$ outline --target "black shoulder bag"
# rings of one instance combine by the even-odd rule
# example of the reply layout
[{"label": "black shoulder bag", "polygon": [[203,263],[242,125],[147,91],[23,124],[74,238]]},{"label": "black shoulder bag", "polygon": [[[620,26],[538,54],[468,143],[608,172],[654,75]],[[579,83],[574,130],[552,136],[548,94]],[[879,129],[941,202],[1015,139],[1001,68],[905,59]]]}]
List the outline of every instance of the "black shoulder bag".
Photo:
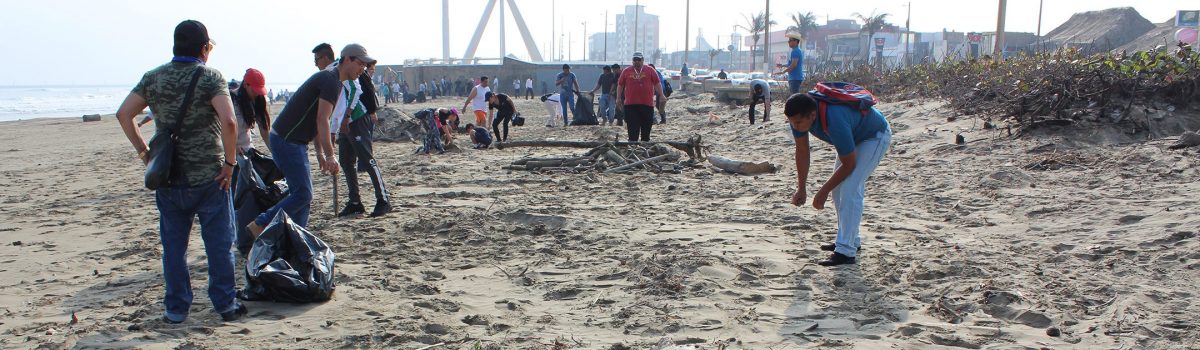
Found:
[{"label": "black shoulder bag", "polygon": [[156,190],[170,184],[172,177],[173,159],[175,155],[175,148],[181,128],[192,100],[199,79],[203,71],[203,67],[198,67],[193,75],[175,123],[172,128],[160,130],[149,140],[147,155],[148,162],[145,174],[145,185],[148,189]]}]

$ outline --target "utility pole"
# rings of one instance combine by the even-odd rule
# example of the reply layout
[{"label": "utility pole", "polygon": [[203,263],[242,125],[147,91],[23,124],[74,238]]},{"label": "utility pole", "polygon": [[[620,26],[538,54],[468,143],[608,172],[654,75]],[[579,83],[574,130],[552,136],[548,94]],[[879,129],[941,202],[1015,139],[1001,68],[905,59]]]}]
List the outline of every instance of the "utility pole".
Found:
[{"label": "utility pole", "polygon": [[604,49],[602,54],[603,60],[607,62],[607,40],[609,36],[608,27],[608,12],[606,9],[605,13],[604,32]]},{"label": "utility pole", "polygon": [[905,30],[905,36],[906,48],[905,53],[907,60],[908,66],[912,66],[912,59],[913,59],[911,51],[911,38],[912,34],[911,29],[911,1],[909,1],[907,5],[908,9],[907,14]]},{"label": "utility pole", "polygon": [[585,20],[583,23],[582,21],[583,31],[583,50],[582,60],[585,61],[590,60],[590,58],[587,51],[587,23]]},{"label": "utility pole", "polygon": [[634,36],[634,43],[633,47],[635,52],[640,51],[638,45],[640,33],[640,11],[641,13],[640,6],[640,0],[635,0],[635,13]]},{"label": "utility pole", "polygon": [[995,42],[994,54],[996,55],[996,59],[1002,59],[1005,46],[1004,45],[1004,32],[1007,0],[999,0],[998,18]]},{"label": "utility pole", "polygon": [[1041,29],[1042,19],[1044,0],[1039,0],[1039,10],[1038,19],[1036,40],[1040,43],[1042,42],[1041,33]]},{"label": "utility pole", "polygon": [[769,5],[770,1],[766,0],[766,5],[764,21],[765,40],[764,51],[763,72],[768,74],[772,71],[771,66],[772,60],[769,61],[770,57],[770,19]]},{"label": "utility pole", "polygon": [[[683,65],[686,66],[688,65],[688,61],[690,49],[689,47],[690,33],[690,0],[687,0],[685,4],[685,35],[684,52]],[[683,78],[681,76],[681,83]]]},{"label": "utility pole", "polygon": [[554,60],[557,54],[555,43],[558,37],[556,31],[556,2],[553,0],[551,0],[552,6],[552,31],[551,36],[550,51],[551,61],[555,61]]}]

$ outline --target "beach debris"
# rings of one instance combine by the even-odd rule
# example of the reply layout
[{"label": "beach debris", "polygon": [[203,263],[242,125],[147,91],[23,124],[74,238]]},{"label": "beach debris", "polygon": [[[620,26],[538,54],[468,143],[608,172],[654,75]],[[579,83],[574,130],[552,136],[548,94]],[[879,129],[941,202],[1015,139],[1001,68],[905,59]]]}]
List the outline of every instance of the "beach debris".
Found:
[{"label": "beach debris", "polygon": [[654,145],[650,147],[645,147],[638,145],[619,146],[607,144],[594,148],[582,155],[576,156],[537,158],[524,158],[513,161],[511,165],[505,166],[505,170],[520,170],[550,172],[577,172],[592,171],[608,173],[618,173],[636,170],[646,170],[658,172],[680,173],[685,165],[678,162],[680,154],[662,145]]},{"label": "beach debris", "polygon": [[102,118],[100,114],[92,114],[88,115],[83,115],[82,117],[82,121],[85,122],[90,122],[101,121],[101,117]]},{"label": "beach debris", "polygon": [[714,166],[726,172],[744,175],[754,175],[777,172],[779,168],[778,166],[769,162],[753,162],[736,160],[714,155],[709,155],[706,160]]},{"label": "beach debris", "polygon": [[1169,149],[1179,149],[1192,147],[1200,145],[1200,134],[1195,132],[1189,131],[1183,133],[1179,138],[1175,144],[1169,146]]},{"label": "beach debris", "polygon": [[375,140],[391,142],[403,141],[420,142],[425,138],[425,131],[420,121],[416,118],[394,107],[388,106],[378,108],[377,113],[379,121],[376,126]]},{"label": "beach debris", "polygon": [[[591,171],[609,173],[622,173],[637,170],[645,170],[657,173],[681,173],[684,168],[694,166],[699,162],[698,157],[704,150],[699,136],[694,136],[686,142],[619,142],[559,141],[555,140],[535,141],[518,141],[500,144],[496,148],[519,147],[565,147],[592,148],[581,155],[550,157],[529,157],[516,160],[502,169],[550,172],[580,172]],[[690,158],[681,162],[681,154],[673,149],[686,150]]]}]

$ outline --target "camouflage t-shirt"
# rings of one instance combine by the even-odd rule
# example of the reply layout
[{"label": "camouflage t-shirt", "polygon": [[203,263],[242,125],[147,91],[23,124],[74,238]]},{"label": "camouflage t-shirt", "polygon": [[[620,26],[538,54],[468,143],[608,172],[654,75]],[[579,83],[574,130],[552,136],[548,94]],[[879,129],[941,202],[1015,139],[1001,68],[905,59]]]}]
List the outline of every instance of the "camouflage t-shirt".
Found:
[{"label": "camouflage t-shirt", "polygon": [[[223,150],[221,140],[221,127],[215,110],[211,102],[214,96],[229,96],[228,88],[221,73],[215,69],[197,63],[183,62],[170,62],[146,73],[132,91],[145,99],[154,115],[157,133],[175,126],[180,114],[180,108],[196,68],[205,70],[200,76],[186,116],[179,130],[172,170],[172,178],[186,181],[186,186],[199,186],[214,180],[219,172],[223,161]],[[180,176],[176,177],[176,171]]]}]

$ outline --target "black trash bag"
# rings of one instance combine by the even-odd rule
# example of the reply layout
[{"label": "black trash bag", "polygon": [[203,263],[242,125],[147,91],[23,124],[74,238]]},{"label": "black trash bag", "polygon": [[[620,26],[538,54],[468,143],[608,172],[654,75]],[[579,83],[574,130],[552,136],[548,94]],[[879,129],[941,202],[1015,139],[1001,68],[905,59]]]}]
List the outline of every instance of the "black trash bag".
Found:
[{"label": "black trash bag", "polygon": [[280,170],[271,157],[264,155],[254,148],[250,148],[246,153],[246,157],[250,160],[255,170],[265,183],[272,183],[284,179],[284,175],[281,169]]},{"label": "black trash bag", "polygon": [[512,117],[512,121],[511,121],[513,126],[523,126],[525,123],[525,118],[518,113],[517,113]]},{"label": "black trash bag", "polygon": [[283,199],[287,192],[280,188],[276,182],[283,180],[283,175],[271,158],[261,155],[256,150],[252,149],[244,155],[238,157],[237,166],[234,173],[234,179],[232,188],[234,208],[243,207],[247,199],[256,201],[259,207],[270,208]]},{"label": "black trash bag", "polygon": [[239,299],[250,301],[267,301],[301,303],[326,301],[330,299],[335,289],[333,280],[335,255],[329,246],[317,237],[295,223],[281,210],[257,239],[250,251],[246,264],[247,286],[237,294]]},{"label": "black trash bag", "polygon": [[583,94],[577,93],[577,100],[575,106],[574,117],[570,123],[570,125],[598,125],[599,123],[593,106],[594,106],[590,93],[586,99]]}]

